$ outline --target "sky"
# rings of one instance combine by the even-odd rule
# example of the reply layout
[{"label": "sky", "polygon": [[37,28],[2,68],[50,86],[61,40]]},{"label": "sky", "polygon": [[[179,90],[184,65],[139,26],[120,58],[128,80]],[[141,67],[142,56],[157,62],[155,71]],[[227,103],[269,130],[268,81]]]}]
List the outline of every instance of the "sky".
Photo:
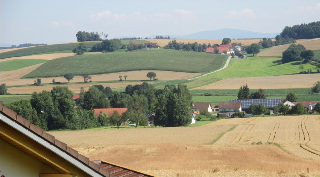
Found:
[{"label": "sky", "polygon": [[71,42],[76,42],[76,33],[79,31],[96,32],[108,34],[108,38],[112,38],[125,36],[140,37],[145,37],[153,35],[184,35],[191,34],[196,32],[214,30],[226,28],[238,29],[264,33],[280,33],[285,26],[291,26],[303,23],[308,23],[316,21],[320,21],[320,0],[205,0],[98,0],[0,0],[0,43],[14,44],[15,45],[26,43],[42,43],[51,44]]}]

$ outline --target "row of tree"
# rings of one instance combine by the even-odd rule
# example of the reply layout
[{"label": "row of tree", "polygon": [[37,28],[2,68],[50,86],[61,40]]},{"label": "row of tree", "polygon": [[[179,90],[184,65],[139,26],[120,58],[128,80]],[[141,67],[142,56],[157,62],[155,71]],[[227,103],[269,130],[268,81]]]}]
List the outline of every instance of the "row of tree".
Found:
[{"label": "row of tree", "polygon": [[287,38],[300,39],[306,39],[319,38],[320,36],[320,21],[316,21],[318,22],[312,22],[307,24],[295,25],[291,27],[287,26],[284,28],[280,34],[282,38],[289,37]]},{"label": "row of tree", "polygon": [[[202,52],[206,52],[206,50],[208,47],[208,45],[204,43],[205,44],[198,44],[197,42],[190,44],[191,43],[186,44],[182,43],[178,43],[176,40],[172,40],[174,41],[170,41],[166,46],[163,47],[166,49],[171,49],[178,50],[189,51]],[[212,46],[209,43],[210,47]]]},{"label": "row of tree", "polygon": [[[126,120],[141,126],[146,125],[147,122],[146,113],[156,113],[155,121],[155,125],[164,126],[179,126],[188,124],[191,120],[191,105],[192,97],[185,85],[168,85],[163,89],[157,89],[145,82],[134,86],[128,85],[124,93],[112,91],[110,87],[105,88],[101,85],[96,85],[92,86],[86,91],[82,88],[80,92],[80,97],[74,102],[72,92],[66,87],[55,87],[50,91],[43,91],[39,93],[35,92],[32,95],[30,100],[22,100],[9,104],[8,107],[29,120],[34,124],[46,130],[67,129],[80,129],[111,125],[115,125],[119,126]],[[97,119],[94,115],[93,108],[128,108],[128,111],[121,116],[116,112],[111,115],[101,113]]]}]

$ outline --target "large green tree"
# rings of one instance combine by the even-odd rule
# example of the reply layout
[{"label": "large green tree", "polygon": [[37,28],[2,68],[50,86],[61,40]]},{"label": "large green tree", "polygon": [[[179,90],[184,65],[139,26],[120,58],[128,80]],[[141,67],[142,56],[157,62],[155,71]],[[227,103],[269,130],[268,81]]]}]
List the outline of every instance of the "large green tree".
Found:
[{"label": "large green tree", "polygon": [[8,107],[9,108],[14,111],[18,113],[17,114],[25,118],[31,122],[33,124],[41,127],[41,123],[37,115],[37,113],[35,109],[32,106],[30,102],[30,100],[20,100],[9,104]]},{"label": "large green tree", "polygon": [[154,81],[155,78],[156,76],[156,73],[152,72],[148,72],[147,75],[148,79],[149,77],[151,81],[152,77]]},{"label": "large green tree", "polygon": [[250,97],[250,90],[247,84],[242,86],[241,86],[238,93],[238,99],[241,100],[249,99]]},{"label": "large green tree", "polygon": [[84,45],[86,44],[80,43],[78,47],[73,50],[73,54],[74,53],[77,55],[83,55],[87,50],[86,46]]},{"label": "large green tree", "polygon": [[4,83],[0,85],[0,95],[6,95],[7,93],[7,87],[5,83]]},{"label": "large green tree", "polygon": [[297,99],[296,95],[292,92],[291,91],[288,95],[287,93],[286,100],[287,100],[291,102],[296,102],[297,100]]},{"label": "large green tree", "polygon": [[68,80],[68,82],[74,78],[74,75],[70,73],[69,74],[65,74],[64,77],[64,78]]},{"label": "large green tree", "polygon": [[314,55],[315,55],[313,51],[311,50],[304,50],[306,51],[302,51],[300,54],[300,57],[306,61],[304,62],[307,62],[313,60]]},{"label": "large green tree", "polygon": [[247,46],[246,52],[249,54],[253,54],[253,57],[256,53],[257,55],[260,51],[260,46],[258,44],[255,43],[251,44],[248,48]]},{"label": "large green tree", "polygon": [[265,93],[263,89],[259,89],[259,90],[253,93],[251,93],[250,98],[253,99],[266,99],[266,97]]},{"label": "large green tree", "polygon": [[222,43],[223,44],[230,44],[231,43],[231,39],[229,38],[223,38]]},{"label": "large green tree", "polygon": [[312,92],[315,93],[320,93],[320,81],[316,81],[318,82],[314,83],[314,85],[311,89]]},{"label": "large green tree", "polygon": [[304,46],[300,44],[296,45],[297,44],[291,44],[288,48],[288,49],[283,52],[282,55],[282,63],[292,62],[293,61],[297,61],[301,60],[301,55],[300,57],[301,52],[305,51],[306,50]]},{"label": "large green tree", "polygon": [[83,108],[89,110],[95,108],[106,108],[110,107],[110,104],[107,99],[105,94],[96,87],[95,86],[91,86],[87,92],[85,92],[84,97],[83,104]]}]

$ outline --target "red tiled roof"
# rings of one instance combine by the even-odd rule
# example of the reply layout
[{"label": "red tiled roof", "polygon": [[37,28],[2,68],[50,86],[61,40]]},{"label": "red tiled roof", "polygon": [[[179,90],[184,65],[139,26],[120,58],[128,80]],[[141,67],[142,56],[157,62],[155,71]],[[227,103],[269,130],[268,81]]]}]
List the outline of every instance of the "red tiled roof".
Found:
[{"label": "red tiled roof", "polygon": [[76,99],[80,98],[80,95],[74,95],[73,98],[73,100],[78,100]]},{"label": "red tiled roof", "polygon": [[[102,175],[108,177],[122,177],[126,176],[127,177],[131,176],[144,177],[151,177],[152,175],[147,174],[131,169],[127,168],[107,162],[101,161],[103,162],[97,163],[97,161],[91,161],[86,157],[78,153],[79,152],[70,147],[66,144],[58,140],[53,136],[49,134],[44,131],[39,127],[30,123],[30,121],[20,116],[15,112],[11,110],[6,107],[0,102],[0,112],[16,122],[21,126],[36,134],[41,138],[49,142],[71,156]],[[126,108],[115,108],[118,109],[128,109]]]},{"label": "red tiled roof", "polygon": [[99,160],[92,161],[102,168],[110,172],[111,175],[117,177],[148,177],[153,176],[151,175],[134,170],[127,168],[114,164],[107,162]]},{"label": "red tiled roof", "polygon": [[221,46],[217,49],[219,49],[219,53],[223,53],[225,51],[229,52],[230,51],[229,47],[221,47]]},{"label": "red tiled roof", "polygon": [[225,45],[220,45],[220,47],[228,47],[228,48],[233,46],[231,45],[233,44],[223,44]]},{"label": "red tiled roof", "polygon": [[207,48],[206,51],[206,53],[214,53],[214,48]]},{"label": "red tiled roof", "polygon": [[193,104],[193,109],[208,109],[211,104],[212,103],[206,102],[196,102],[194,103]]},{"label": "red tiled roof", "polygon": [[101,110],[103,114],[104,113],[108,114],[108,116],[111,116],[112,115],[114,111],[116,111],[121,115],[125,112],[126,112],[128,108],[101,108],[97,109],[94,109],[95,118],[96,117],[98,117],[100,113]]},{"label": "red tiled roof", "polygon": [[240,108],[241,106],[241,102],[239,101],[235,102],[219,102],[219,109],[225,109],[236,108]]}]

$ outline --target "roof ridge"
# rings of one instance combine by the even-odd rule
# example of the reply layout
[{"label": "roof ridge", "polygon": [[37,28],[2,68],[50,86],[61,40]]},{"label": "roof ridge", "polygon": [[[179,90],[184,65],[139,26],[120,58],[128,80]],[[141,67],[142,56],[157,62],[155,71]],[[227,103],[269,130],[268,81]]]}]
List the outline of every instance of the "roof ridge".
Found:
[{"label": "roof ridge", "polygon": [[[28,119],[24,118],[16,113],[16,112],[10,109],[5,106],[0,101],[0,112],[4,114],[8,117],[27,129],[43,139],[57,147],[61,150],[65,152],[77,160],[86,165],[90,168],[104,176],[110,176],[110,172],[108,170],[104,169],[92,161],[89,160],[89,158],[81,154],[76,150],[70,147],[65,143],[57,139],[53,136],[52,135],[47,133],[41,128],[31,123]],[[124,168],[126,167],[122,167],[120,168]],[[130,168],[125,168],[128,169]]]}]

